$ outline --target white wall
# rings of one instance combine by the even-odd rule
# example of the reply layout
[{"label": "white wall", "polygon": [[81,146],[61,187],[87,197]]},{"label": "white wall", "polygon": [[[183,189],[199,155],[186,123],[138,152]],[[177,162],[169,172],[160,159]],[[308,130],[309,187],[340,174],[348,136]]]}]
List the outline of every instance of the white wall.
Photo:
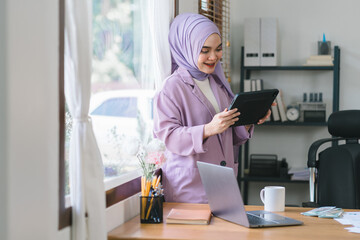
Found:
[{"label": "white wall", "polygon": [[0,236],[1,240],[9,240],[28,239],[32,240],[69,239],[69,231],[58,232],[58,173],[59,139],[58,104],[58,0],[40,0],[36,1],[16,0],[6,0],[0,2],[0,75],[1,79],[0,92],[0,147],[0,165],[0,187],[1,193]]},{"label": "white wall", "polygon": [[179,13],[191,12],[192,13],[198,13],[198,0],[177,0],[179,3]]},{"label": "white wall", "polygon": [[[231,29],[233,89],[239,91],[241,47],[244,43],[243,31],[244,27],[244,17],[277,17],[279,21],[281,65],[302,65],[310,55],[316,55],[317,51],[316,41],[322,40],[322,34],[325,33],[327,40],[331,41],[333,46],[337,45],[341,48],[340,81],[340,110],[349,109],[360,109],[360,83],[359,79],[360,75],[360,33],[357,29],[357,24],[360,20],[360,16],[357,11],[360,7],[360,2],[355,0],[340,1],[334,0],[306,0],[300,1],[278,0],[232,0],[231,5]],[[329,136],[325,127],[256,127],[254,138],[251,142],[249,150],[253,153],[274,153],[281,157],[285,157],[292,167],[306,166],[307,156],[307,151],[311,143],[316,139]],[[262,72],[261,75],[251,75],[263,77],[265,87],[278,87],[284,91],[284,100],[286,104],[302,100],[302,92],[319,91],[324,92],[324,99],[327,104],[328,116],[331,110],[332,92],[332,72]],[[292,193],[287,195],[287,204],[299,204],[303,201],[308,200],[307,185],[287,184],[287,190]],[[258,193],[264,184],[252,183],[250,193],[250,204],[260,204]]]}]

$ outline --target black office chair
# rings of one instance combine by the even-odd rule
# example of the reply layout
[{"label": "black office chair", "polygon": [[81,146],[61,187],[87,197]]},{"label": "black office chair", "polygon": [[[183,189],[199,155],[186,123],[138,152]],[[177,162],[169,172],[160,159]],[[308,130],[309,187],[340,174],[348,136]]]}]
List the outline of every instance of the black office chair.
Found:
[{"label": "black office chair", "polygon": [[[342,208],[360,209],[360,146],[359,142],[360,136],[360,110],[345,110],[332,113],[328,120],[328,131],[334,138],[320,139],[312,144],[309,149],[308,156],[308,165],[310,172],[310,177],[309,181],[310,187],[310,203],[304,203],[303,206],[307,207],[330,206],[334,206]],[[319,153],[317,159],[317,152],[320,146],[330,141],[332,145]]]}]

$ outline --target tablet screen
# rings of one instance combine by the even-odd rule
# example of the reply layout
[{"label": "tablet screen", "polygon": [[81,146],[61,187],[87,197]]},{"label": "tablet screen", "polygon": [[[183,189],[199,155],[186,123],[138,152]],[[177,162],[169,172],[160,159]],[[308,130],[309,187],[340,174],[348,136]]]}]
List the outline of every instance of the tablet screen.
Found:
[{"label": "tablet screen", "polygon": [[233,126],[247,125],[252,124],[256,124],[260,119],[264,117],[274,101],[279,91],[278,89],[269,89],[267,90],[256,91],[250,92],[240,93],[235,96],[229,108],[229,110],[237,108],[240,113],[239,119]]}]

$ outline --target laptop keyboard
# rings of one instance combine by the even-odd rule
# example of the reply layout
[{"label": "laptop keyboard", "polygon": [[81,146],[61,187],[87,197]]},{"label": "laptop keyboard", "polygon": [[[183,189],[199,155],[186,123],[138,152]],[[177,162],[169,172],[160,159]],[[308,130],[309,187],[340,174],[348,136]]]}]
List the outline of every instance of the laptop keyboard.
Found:
[{"label": "laptop keyboard", "polygon": [[261,225],[270,224],[274,224],[274,222],[272,221],[268,221],[255,215],[249,214],[247,214],[248,220],[251,225]]}]

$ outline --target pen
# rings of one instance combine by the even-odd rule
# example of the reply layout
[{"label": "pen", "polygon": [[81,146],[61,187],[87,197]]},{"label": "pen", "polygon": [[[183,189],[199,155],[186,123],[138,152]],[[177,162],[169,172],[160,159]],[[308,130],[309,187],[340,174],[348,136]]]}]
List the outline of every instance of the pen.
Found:
[{"label": "pen", "polygon": [[149,197],[151,196],[150,204],[146,215],[146,219],[148,219],[150,212],[152,208],[153,200],[157,186],[159,182],[160,178],[160,175],[158,178],[155,176],[152,181],[152,188],[154,190],[150,193]]},{"label": "pen", "polygon": [[157,180],[155,184],[155,189],[157,189],[160,182],[161,176],[162,175],[159,175]]},{"label": "pen", "polygon": [[142,206],[141,209],[141,218],[143,219],[145,215],[145,206],[146,200],[144,199],[145,193],[145,177],[142,176],[141,179],[141,199],[142,197],[141,202],[142,203],[141,206]]}]

